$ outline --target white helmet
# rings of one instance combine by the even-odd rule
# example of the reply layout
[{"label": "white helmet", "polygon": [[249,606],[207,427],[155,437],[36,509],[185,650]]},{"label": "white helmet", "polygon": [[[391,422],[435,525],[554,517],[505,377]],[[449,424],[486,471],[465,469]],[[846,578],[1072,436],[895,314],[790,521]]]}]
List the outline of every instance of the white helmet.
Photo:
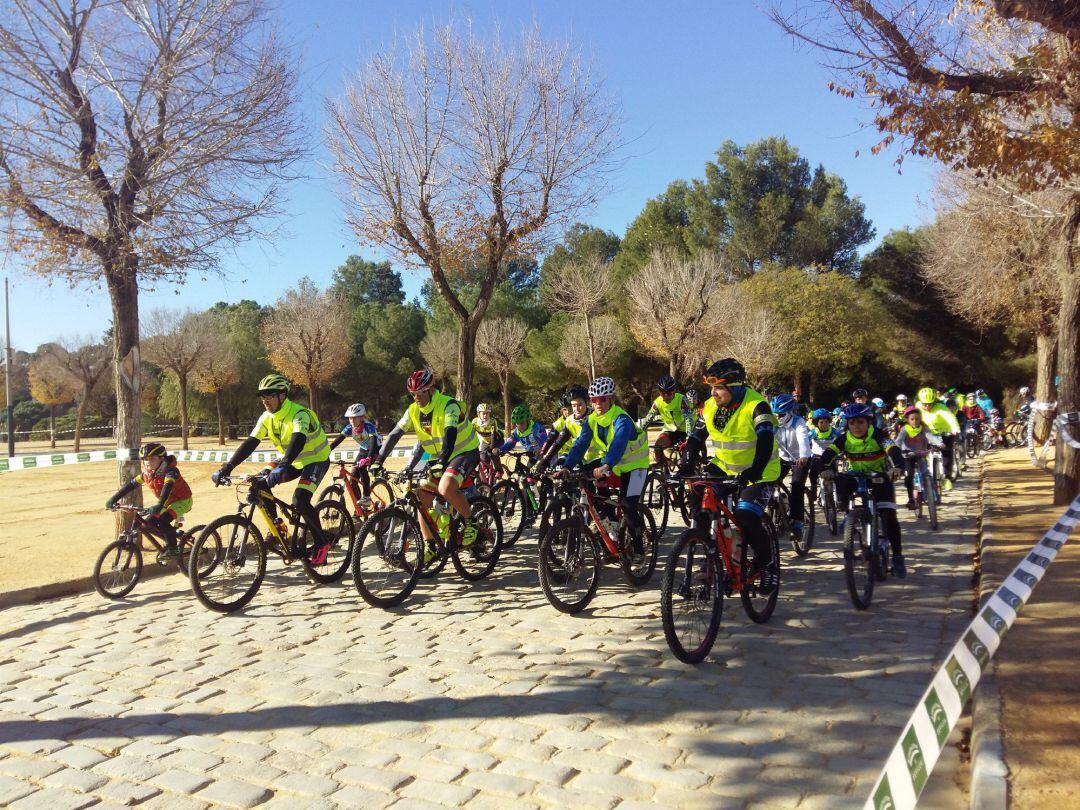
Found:
[{"label": "white helmet", "polygon": [[490,408],[488,404],[481,402],[476,407],[476,414],[485,414],[490,412]]},{"label": "white helmet", "polygon": [[358,417],[364,417],[366,414],[366,408],[364,404],[360,403],[355,403],[348,407],[345,413],[345,418]]},{"label": "white helmet", "polygon": [[884,408],[884,401],[880,398],[875,398],[872,400],[872,404],[879,408]]},{"label": "white helmet", "polygon": [[615,382],[611,377],[603,376],[593,380],[590,384],[588,393],[590,397],[613,397],[615,394]]},{"label": "white helmet", "polygon": [[896,400],[899,402],[907,402],[909,397],[905,394],[901,393],[897,395]]},{"label": "white helmet", "polygon": [[1030,387],[1024,386],[1019,389],[1019,394],[1022,396],[1026,396],[1030,394]]}]

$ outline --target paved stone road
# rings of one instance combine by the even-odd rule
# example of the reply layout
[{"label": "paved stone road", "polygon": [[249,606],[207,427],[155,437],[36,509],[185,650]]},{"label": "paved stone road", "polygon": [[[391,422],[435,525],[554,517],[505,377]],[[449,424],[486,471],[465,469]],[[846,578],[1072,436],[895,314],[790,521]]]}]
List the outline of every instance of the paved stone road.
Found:
[{"label": "paved stone road", "polygon": [[[301,572],[275,565],[255,600],[243,614],[224,617],[203,610],[178,577],[143,582],[125,604],[107,603],[94,594],[4,610],[0,617],[0,806],[51,808],[137,804],[143,807],[272,806],[422,807],[427,805],[629,807],[656,803],[681,807],[856,807],[862,804],[900,728],[928,681],[934,662],[952,642],[969,616],[974,482],[961,482],[940,533],[932,538],[905,521],[910,579],[885,583],[868,613],[854,611],[844,588],[836,540],[821,532],[811,557],[798,561],[786,550],[782,599],[770,625],[756,626],[746,619],[737,600],[729,601],[712,658],[697,668],[684,667],[668,653],[660,624],[657,580],[640,592],[629,591],[616,569],[608,569],[592,610],[574,618],[548,607],[532,569],[536,544],[524,539],[492,580],[468,588],[450,573],[421,586],[404,608],[390,613],[363,606],[349,582],[320,590],[307,585]],[[932,777],[923,807],[959,807],[963,765],[954,745]]]}]

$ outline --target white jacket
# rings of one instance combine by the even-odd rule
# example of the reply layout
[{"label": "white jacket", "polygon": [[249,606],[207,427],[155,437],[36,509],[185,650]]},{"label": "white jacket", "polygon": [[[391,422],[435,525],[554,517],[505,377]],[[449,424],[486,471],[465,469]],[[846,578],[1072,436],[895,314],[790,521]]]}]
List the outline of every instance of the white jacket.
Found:
[{"label": "white jacket", "polygon": [[790,463],[802,458],[811,458],[811,444],[808,425],[802,417],[792,414],[785,417],[780,417],[780,423],[776,434],[780,459]]}]

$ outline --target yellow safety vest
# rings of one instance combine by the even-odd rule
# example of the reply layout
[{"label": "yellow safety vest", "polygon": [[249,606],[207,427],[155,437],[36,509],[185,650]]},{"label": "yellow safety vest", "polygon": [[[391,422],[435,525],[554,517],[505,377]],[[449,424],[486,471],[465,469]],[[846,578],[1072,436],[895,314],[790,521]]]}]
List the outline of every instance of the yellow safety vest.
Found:
[{"label": "yellow safety vest", "polygon": [[[757,442],[754,412],[758,404],[765,401],[761,395],[748,387],[742,402],[730,417],[722,430],[717,428],[714,421],[718,406],[714,397],[707,398],[703,407],[702,416],[712,442],[714,453],[714,463],[728,475],[735,475],[750,468],[753,464]],[[776,438],[774,434],[771,456],[759,480],[763,482],[774,482],[780,477],[781,469]],[[771,421],[775,422],[775,417],[771,417]]]},{"label": "yellow safety vest", "polygon": [[682,409],[684,396],[682,393],[676,393],[670,403],[665,402],[662,397],[657,397],[653,404],[661,419],[664,429],[670,431],[685,431],[687,418]]},{"label": "yellow safety vest", "polygon": [[[576,441],[582,431],[583,423],[571,415],[563,419],[563,427],[567,430],[571,437],[570,447]],[[583,462],[589,462],[601,458],[602,452],[596,441],[595,432],[592,440],[583,458]]]},{"label": "yellow safety vest", "polygon": [[268,438],[280,453],[284,453],[296,429],[306,434],[307,439],[303,449],[291,466],[299,470],[310,464],[328,460],[330,456],[330,451],[328,441],[316,415],[309,409],[286,398],[279,409],[273,413],[263,413],[256,424],[250,436],[260,440]]},{"label": "yellow safety vest", "polygon": [[[637,469],[646,469],[649,464],[647,435],[635,425],[636,437],[628,442],[622,456],[611,469],[617,475]],[[606,455],[614,435],[613,423],[621,415],[629,417],[621,407],[612,405],[604,415],[599,415],[594,412],[589,415],[588,420],[592,436],[592,444],[599,448],[601,455]],[[600,426],[607,428],[605,439],[601,439],[598,432]]]},{"label": "yellow safety vest", "polygon": [[832,446],[839,453],[846,457],[853,472],[884,472],[886,468],[887,449],[892,443],[887,440],[883,443],[878,440],[872,424],[863,438],[859,439],[849,432],[842,434]]},{"label": "yellow safety vest", "polygon": [[[407,413],[409,422],[421,447],[433,459],[440,458],[443,448],[443,440],[446,430],[445,415],[447,407],[450,403],[457,403],[460,412],[464,414],[464,408],[451,397],[436,390],[426,408],[422,408],[415,402],[410,405]],[[479,447],[479,439],[471,421],[462,417],[457,426],[457,434],[454,447],[449,459],[450,460]]]}]

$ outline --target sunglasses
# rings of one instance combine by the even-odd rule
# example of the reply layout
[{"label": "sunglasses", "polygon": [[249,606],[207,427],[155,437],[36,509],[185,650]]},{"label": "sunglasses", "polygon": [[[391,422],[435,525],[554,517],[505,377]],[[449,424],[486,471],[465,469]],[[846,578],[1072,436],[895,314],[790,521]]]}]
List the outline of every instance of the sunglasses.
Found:
[{"label": "sunglasses", "polygon": [[605,396],[596,396],[594,397],[590,397],[590,402],[594,404],[610,401],[611,397]]},{"label": "sunglasses", "polygon": [[703,378],[703,382],[707,385],[713,387],[726,385],[728,381],[724,378],[709,375]]}]

